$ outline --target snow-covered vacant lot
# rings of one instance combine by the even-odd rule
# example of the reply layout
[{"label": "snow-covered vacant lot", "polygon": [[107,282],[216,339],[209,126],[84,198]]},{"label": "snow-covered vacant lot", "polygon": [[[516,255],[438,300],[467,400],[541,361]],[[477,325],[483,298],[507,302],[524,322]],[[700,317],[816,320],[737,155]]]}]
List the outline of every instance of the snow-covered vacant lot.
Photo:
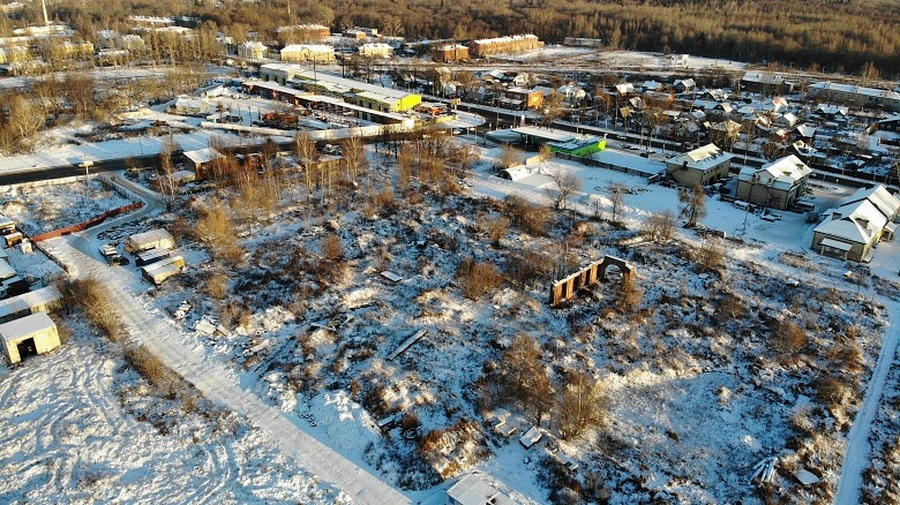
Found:
[{"label": "snow-covered vacant lot", "polygon": [[[640,178],[553,160],[532,168],[547,176],[573,172],[582,183],[567,204],[581,212],[552,210],[549,176],[536,186],[500,180],[487,174],[497,150],[478,150],[481,161],[466,179],[435,180],[426,172],[403,175],[391,156],[368,149],[369,169],[351,181],[314,189],[309,201],[300,173],[187,197],[148,221],[115,226],[102,233],[53,240],[88,241],[93,252],[102,241],[161,225],[177,235],[189,268],[156,290],[141,282],[135,266],[117,267],[124,291],[206,362],[221,364],[236,375],[240,387],[280,410],[295,425],[419,502],[442,503],[442,493],[462,471],[480,468],[518,499],[536,502],[685,503],[819,503],[834,496],[851,427],[889,327],[887,304],[897,304],[895,246],[882,243],[868,273],[807,252],[812,225],[790,212],[774,223],[710,198],[704,223],[740,240],[708,240],[676,227],[670,240],[640,239],[652,216],[679,211],[676,190],[647,184]],[[304,462],[286,457],[270,437],[241,416],[198,395],[167,395],[133,371],[119,343],[108,342],[76,312],[58,315],[69,331],[63,348],[0,371],[0,502],[123,502],[330,503],[353,500],[309,473]],[[550,283],[609,254],[625,259],[636,271],[632,285],[614,268],[609,279],[556,309],[547,305]],[[574,390],[592,401],[584,425],[575,427],[566,408]],[[42,229],[39,212],[21,200],[42,195],[38,189],[13,194],[23,219]],[[544,438],[527,451],[516,439],[531,426],[539,426]],[[889,481],[897,476],[887,453],[876,470]],[[494,427],[504,415],[518,433],[507,439]],[[774,459],[774,472],[753,480],[758,464]],[[833,200],[842,188],[821,186],[817,198]],[[186,299],[192,308],[180,321],[171,316]],[[877,426],[890,425],[890,407],[879,412]],[[400,353],[402,343],[424,329],[425,335]],[[610,187],[626,189],[616,206]],[[215,333],[198,321],[222,323]]]}]

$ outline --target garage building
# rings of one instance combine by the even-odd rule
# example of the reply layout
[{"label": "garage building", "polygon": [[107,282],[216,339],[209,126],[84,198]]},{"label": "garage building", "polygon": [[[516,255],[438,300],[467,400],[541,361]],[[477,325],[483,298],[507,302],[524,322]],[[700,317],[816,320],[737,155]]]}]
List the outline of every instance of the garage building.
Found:
[{"label": "garage building", "polygon": [[48,352],[61,345],[56,325],[52,319],[45,313],[39,312],[0,325],[0,338],[3,342],[4,350],[11,364],[15,364],[28,357]]}]

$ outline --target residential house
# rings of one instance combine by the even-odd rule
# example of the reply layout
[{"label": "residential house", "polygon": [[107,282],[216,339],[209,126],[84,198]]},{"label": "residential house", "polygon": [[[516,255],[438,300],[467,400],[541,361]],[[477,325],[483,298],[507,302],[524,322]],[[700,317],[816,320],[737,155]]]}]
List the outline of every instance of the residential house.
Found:
[{"label": "residential house", "polygon": [[675,92],[682,93],[693,92],[696,88],[696,82],[691,78],[686,79],[681,79],[675,80],[673,84],[673,88]]},{"label": "residential house", "polygon": [[335,61],[334,47],[329,45],[313,44],[291,44],[281,49],[280,54],[281,61],[290,62],[301,62],[299,61],[311,62],[326,63]]},{"label": "residential house", "polygon": [[268,54],[268,50],[267,46],[260,42],[256,41],[247,41],[238,46],[238,56],[243,58],[252,59],[261,59],[266,58]]},{"label": "residential house", "polygon": [[383,43],[367,43],[359,46],[358,50],[360,55],[364,57],[375,58],[387,58],[391,57],[393,53],[393,49],[390,45]]},{"label": "residential house", "polygon": [[518,53],[544,48],[544,42],[539,40],[537,36],[532,34],[517,35],[475,40],[470,43],[469,50],[470,54],[476,58],[481,58],[497,54]]},{"label": "residential house", "polygon": [[211,104],[205,100],[186,97],[182,96],[177,98],[174,104],[168,108],[168,113],[175,114],[193,116],[205,116],[209,114],[212,108]]},{"label": "residential house", "polygon": [[881,240],[892,240],[896,227],[895,221],[900,209],[900,201],[881,184],[872,188],[862,188],[841,203],[840,207],[826,211],[826,219],[814,229],[811,247],[822,255],[850,261],[865,262],[870,260],[875,244]]},{"label": "residential house", "polygon": [[190,151],[184,151],[185,162],[189,169],[193,171],[198,178],[204,178],[209,170],[212,164],[220,160],[224,160],[226,157],[214,148],[204,148]]},{"label": "residential house", "polygon": [[793,90],[794,84],[787,80],[787,75],[773,72],[759,71],[747,71],[741,79],[741,87],[748,91],[763,93],[767,95],[780,94],[790,94]]},{"label": "residential house", "polygon": [[740,200],[770,208],[785,210],[791,207],[805,192],[807,180],[812,173],[811,169],[795,155],[790,155],[768,163],[759,168],[747,167],[742,168],[738,176],[738,181],[736,197]]},{"label": "residential house", "polygon": [[543,107],[543,101],[544,97],[543,93],[539,90],[515,87],[505,90],[505,96],[506,100],[501,100],[501,105],[510,108],[517,110],[526,109],[538,109]]},{"label": "residential house", "polygon": [[728,175],[732,154],[723,151],[714,144],[711,143],[670,159],[666,161],[667,172],[680,186],[705,186]]},{"label": "residential house", "polygon": [[443,62],[447,63],[469,59],[469,48],[465,45],[453,43],[455,44],[443,44],[433,48],[431,52],[432,59],[437,62]]},{"label": "residential house", "polygon": [[876,108],[893,111],[900,112],[900,93],[894,91],[863,87],[850,84],[846,84],[826,82],[820,82],[809,85],[806,96],[811,99],[833,101],[859,107]]},{"label": "residential house", "polygon": [[710,128],[710,141],[715,144],[719,145],[730,146],[738,139],[741,127],[741,124],[729,119],[724,121],[712,124]]},{"label": "residential house", "polygon": [[564,103],[573,106],[582,102],[586,96],[586,92],[580,87],[574,84],[567,84],[562,86],[561,86],[556,90],[563,98]]}]

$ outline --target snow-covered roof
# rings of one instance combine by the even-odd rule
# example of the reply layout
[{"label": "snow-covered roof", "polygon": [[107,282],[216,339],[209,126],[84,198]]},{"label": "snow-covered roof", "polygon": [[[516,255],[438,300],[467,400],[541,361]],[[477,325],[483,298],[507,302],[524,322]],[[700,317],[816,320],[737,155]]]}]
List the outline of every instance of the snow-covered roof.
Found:
[{"label": "snow-covered roof", "polygon": [[626,152],[613,149],[607,149],[598,152],[591,155],[591,158],[602,164],[606,164],[617,167],[620,167],[633,172],[639,172],[648,176],[657,174],[666,170],[665,163]]},{"label": "snow-covered roof", "polygon": [[334,47],[329,45],[317,44],[291,44],[281,49],[281,53],[303,52],[306,51],[313,53],[334,53]]},{"label": "snow-covered roof", "polygon": [[213,148],[202,148],[204,149],[193,150],[184,152],[183,155],[196,164],[201,164],[210,162],[217,159],[225,158],[225,156]]},{"label": "snow-covered roof", "polygon": [[816,129],[815,127],[807,124],[803,124],[796,127],[795,129],[800,135],[804,137],[811,138],[815,135]]},{"label": "snow-covered roof", "polygon": [[137,245],[146,244],[151,244],[159,242],[173,242],[174,239],[170,233],[164,229],[158,228],[141,233],[133,234],[127,240]]},{"label": "snow-covered roof", "polygon": [[542,434],[537,427],[533,426],[521,436],[519,440],[522,445],[526,448],[530,448],[542,438]]},{"label": "snow-covered roof", "polygon": [[815,232],[855,243],[868,244],[878,232],[888,222],[885,218],[871,202],[864,200],[864,201],[834,209],[827,220],[815,228]]},{"label": "snow-covered roof", "polygon": [[857,243],[869,243],[893,218],[900,207],[900,200],[890,194],[882,184],[874,187],[861,189],[844,201],[840,207],[829,212],[829,219],[815,228],[815,232]]},{"label": "snow-covered roof", "polygon": [[757,184],[778,189],[788,190],[800,180],[807,177],[812,173],[812,169],[810,168],[797,157],[793,154],[768,163],[757,169],[750,167],[745,167],[741,169],[738,178],[743,181],[752,181]]},{"label": "snow-covered roof", "polygon": [[7,342],[12,343],[34,334],[56,326],[53,320],[46,314],[42,312],[37,312],[27,316],[4,323],[0,325],[0,336]]},{"label": "snow-covered roof", "polygon": [[843,202],[842,207],[846,205],[864,200],[870,201],[888,220],[892,220],[896,215],[900,206],[900,200],[889,192],[884,185],[879,185],[869,188],[861,188]]},{"label": "snow-covered roof", "polygon": [[499,43],[527,40],[538,40],[537,36],[533,34],[521,34],[519,35],[505,36],[499,37],[474,40],[473,44],[481,45]]},{"label": "snow-covered roof", "polygon": [[511,129],[511,131],[523,136],[530,136],[548,141],[559,142],[566,142],[576,138],[575,134],[561,130],[556,130],[532,126],[524,126]]},{"label": "snow-covered roof", "polygon": [[836,91],[864,96],[875,97],[881,97],[893,100],[900,100],[900,93],[890,90],[885,90],[874,88],[863,87],[851,84],[836,83],[828,82],[819,82],[810,85],[808,89],[811,91]]},{"label": "snow-covered roof", "polygon": [[634,93],[635,91],[633,84],[629,83],[622,83],[614,85],[619,94],[625,94]]},{"label": "snow-covered roof", "polygon": [[0,301],[0,319],[6,318],[13,314],[18,313],[55,302],[61,299],[61,293],[53,286],[48,286],[36,290],[25,293]]},{"label": "snow-covered roof", "polygon": [[471,473],[464,477],[447,491],[447,496],[454,501],[451,502],[460,505],[515,505],[516,502],[511,499],[508,495],[497,489],[487,481],[483,475],[478,473]]},{"label": "snow-covered roof", "polygon": [[723,162],[733,158],[733,154],[723,151],[714,144],[710,143],[671,159],[667,162],[670,164],[676,164],[680,166],[687,165],[687,167],[704,171],[715,167]]}]

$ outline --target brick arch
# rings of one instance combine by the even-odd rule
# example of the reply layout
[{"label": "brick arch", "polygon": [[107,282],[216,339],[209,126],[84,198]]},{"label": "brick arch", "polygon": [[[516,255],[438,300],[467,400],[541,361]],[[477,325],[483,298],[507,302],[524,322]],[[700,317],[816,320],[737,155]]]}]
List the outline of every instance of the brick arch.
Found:
[{"label": "brick arch", "polygon": [[623,274],[623,278],[629,278],[633,275],[634,271],[633,267],[626,261],[620,258],[612,256],[607,256],[599,263],[598,270],[600,280],[605,281],[607,280],[607,272],[610,267],[614,267]]},{"label": "brick arch", "polygon": [[624,279],[629,279],[635,272],[635,268],[623,259],[612,256],[605,256],[602,260],[592,263],[588,266],[553,283],[550,292],[550,306],[557,306],[564,301],[573,298],[579,289],[595,285],[600,281],[606,281],[608,268],[613,267],[621,271]]}]

